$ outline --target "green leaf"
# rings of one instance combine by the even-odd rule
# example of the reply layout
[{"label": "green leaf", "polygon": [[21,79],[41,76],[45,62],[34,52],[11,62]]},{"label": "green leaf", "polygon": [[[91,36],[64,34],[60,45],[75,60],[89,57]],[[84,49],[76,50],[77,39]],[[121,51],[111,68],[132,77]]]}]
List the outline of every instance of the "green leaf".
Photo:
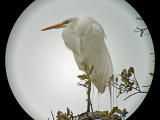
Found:
[{"label": "green leaf", "polygon": [[[121,79],[126,85],[128,81],[124,78]],[[123,85],[122,84],[122,86],[123,86]]]},{"label": "green leaf", "polygon": [[120,114],[122,114],[122,111],[119,109],[117,109],[116,112]]},{"label": "green leaf", "polygon": [[144,36],[143,35],[143,30],[140,30],[140,37]]},{"label": "green leaf", "polygon": [[60,110],[59,112],[58,110],[57,115],[59,115],[63,114]]},{"label": "green leaf", "polygon": [[132,91],[132,87],[131,86],[128,90],[128,91]]},{"label": "green leaf", "polygon": [[107,117],[107,115],[103,113],[102,113],[100,117]]},{"label": "green leaf", "polygon": [[153,73],[149,73],[149,75],[153,76],[155,74]]},{"label": "green leaf", "polygon": [[109,116],[112,116],[114,113],[118,108],[119,107],[113,107],[110,113],[109,112]]},{"label": "green leaf", "polygon": [[125,108],[124,108],[122,112],[122,116],[124,116],[125,118],[126,114],[128,114],[128,113]]},{"label": "green leaf", "polygon": [[134,84],[134,82],[131,82],[131,86],[135,85]]},{"label": "green leaf", "polygon": [[106,116],[108,116],[108,111],[104,112],[106,113]]},{"label": "green leaf", "polygon": [[93,64],[89,72],[89,75],[93,72],[94,66]]},{"label": "green leaf", "polygon": [[126,85],[121,83],[121,86],[125,86]]},{"label": "green leaf", "polygon": [[115,120],[121,120],[117,114],[113,114],[112,119]]},{"label": "green leaf", "polygon": [[84,83],[87,85],[91,84],[91,81],[89,79],[88,81]]},{"label": "green leaf", "polygon": [[67,116],[71,115],[70,114],[70,111],[68,107],[67,108]]},{"label": "green leaf", "polygon": [[127,70],[125,69],[124,68],[121,74],[121,75],[124,79],[127,75]]},{"label": "green leaf", "polygon": [[63,114],[60,110],[59,112],[58,110],[57,115],[58,120],[62,120],[61,115],[63,115]]},{"label": "green leaf", "polygon": [[66,117],[68,116],[62,115],[61,116],[62,120],[70,120],[70,118]]},{"label": "green leaf", "polygon": [[132,67],[130,67],[129,70],[131,72],[134,74],[134,68]]},{"label": "green leaf", "polygon": [[100,119],[107,120],[111,120],[107,118],[109,117],[100,117]]},{"label": "green leaf", "polygon": [[86,75],[84,74],[82,75],[81,75],[76,76],[82,80],[87,79],[88,79],[90,78]]},{"label": "green leaf", "polygon": [[132,74],[131,71],[128,70],[128,72],[127,77],[131,77]]}]

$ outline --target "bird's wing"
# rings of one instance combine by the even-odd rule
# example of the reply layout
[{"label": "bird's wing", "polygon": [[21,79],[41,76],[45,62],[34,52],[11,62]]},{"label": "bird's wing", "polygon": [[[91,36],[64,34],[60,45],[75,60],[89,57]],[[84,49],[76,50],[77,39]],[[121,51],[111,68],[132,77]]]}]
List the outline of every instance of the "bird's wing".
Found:
[{"label": "bird's wing", "polygon": [[[101,26],[98,24],[94,22],[91,23],[87,23],[89,24],[85,26],[88,28],[84,29],[83,33],[86,33],[81,35],[80,35],[79,39],[80,39],[81,48],[84,53],[86,59],[88,64],[90,65],[94,65],[94,70],[92,74],[92,79],[96,79],[98,81],[93,81],[93,83],[96,87],[98,90],[98,92],[104,93],[105,89],[108,84],[111,77],[114,73],[112,72],[114,71],[113,68],[112,63],[109,52],[106,45],[104,40],[105,36],[104,32]],[[88,29],[89,28],[91,29]]]}]

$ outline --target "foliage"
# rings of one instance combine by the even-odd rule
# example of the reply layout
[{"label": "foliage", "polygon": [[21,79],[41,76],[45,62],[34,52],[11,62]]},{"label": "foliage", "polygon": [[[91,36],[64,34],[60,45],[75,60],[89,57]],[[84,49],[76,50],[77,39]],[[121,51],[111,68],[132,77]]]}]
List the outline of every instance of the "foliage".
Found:
[{"label": "foliage", "polygon": [[118,74],[118,75],[121,79],[120,83],[118,83],[118,78],[117,76],[116,81],[115,83],[111,83],[113,86],[119,90],[118,95],[117,97],[124,93],[126,93],[126,94],[132,91],[133,90],[137,91],[135,92],[124,99],[125,100],[132,96],[133,95],[140,93],[147,93],[147,91],[141,91],[141,89],[139,85],[135,75],[135,71],[133,67],[130,67],[128,70],[124,69],[122,70],[121,74]]},{"label": "foliage", "polygon": [[[87,94],[88,96],[87,103],[88,101],[88,106],[87,111],[90,110],[90,106],[91,107],[93,119],[94,119],[94,116],[92,103],[90,98],[91,86],[91,82],[95,81],[96,83],[96,80],[90,78],[91,75],[94,69],[94,65],[91,66],[85,63],[82,63],[83,67],[84,70],[86,74],[80,75],[76,77],[80,78],[81,81],[78,83],[76,83],[80,86],[82,86],[88,88]],[[81,83],[84,81],[86,83]]]},{"label": "foliage", "polygon": [[[86,74],[76,76],[79,78],[80,78],[81,81],[78,83],[76,83],[80,86],[82,86],[88,88],[88,85],[92,83],[90,82],[96,82],[96,80],[95,79],[91,79],[90,77],[94,69],[94,65],[90,66],[88,64],[84,63],[82,63],[82,64],[84,68],[83,69],[85,70]],[[81,83],[84,82],[83,84]]]},{"label": "foliage", "polygon": [[[56,120],[83,120],[98,119],[113,120],[124,120],[124,118],[128,112],[127,113],[126,109],[121,110],[117,107],[113,107],[113,108],[110,112],[106,111],[100,112],[102,111],[98,111],[94,112],[94,113],[96,117],[97,118],[93,118],[92,114],[85,112],[87,113],[83,113],[80,115],[74,116],[72,112],[69,108],[67,108],[67,112],[65,113],[64,113],[60,111],[57,112]],[[55,119],[53,115],[52,110],[51,112],[53,120],[55,120]],[[50,120],[49,117],[48,120]]]},{"label": "foliage", "polygon": [[[146,29],[147,30],[149,28],[142,28],[136,27],[137,30],[133,30],[136,32],[134,33],[140,32],[140,37],[142,37]],[[140,17],[136,17],[136,20],[142,21],[144,20]]]},{"label": "foliage", "polygon": [[[78,116],[74,116],[72,111],[70,111],[70,110],[67,106],[67,111],[68,112],[64,113],[60,111],[57,112],[57,116],[56,117],[57,119],[56,120],[78,120],[79,116],[77,115]],[[55,120],[54,115],[53,114],[51,110],[52,118],[54,120]],[[50,120],[49,117],[48,120]]]},{"label": "foliage", "polygon": [[123,117],[127,116],[125,115],[129,113],[126,111],[126,109],[121,110],[117,107],[113,107],[113,108],[110,112],[106,111],[105,111],[100,115],[100,119],[113,120],[121,120],[125,118]]},{"label": "foliage", "polygon": [[[57,113],[56,120],[91,120],[96,119],[113,120],[125,120],[126,114],[128,114],[128,113],[125,108],[122,110],[121,110],[117,107],[113,107],[111,111],[109,112],[108,110],[104,111],[97,111],[93,112],[93,109],[92,104],[89,98],[88,99],[87,101],[89,101],[91,105],[92,112],[88,113],[86,112],[79,115],[74,116],[72,110],[71,112],[69,108],[67,108],[67,112],[63,113],[62,111],[58,111]],[[131,67],[127,70],[128,69],[123,69],[121,73],[122,74],[117,74],[117,76],[114,82],[109,83],[114,87],[120,91],[118,91],[118,95],[117,97],[121,95],[122,94],[126,93],[127,94],[131,92],[132,90],[137,91],[132,94],[130,94],[127,98],[123,99],[125,100],[134,95],[140,93],[147,93],[147,91],[141,91],[141,89],[139,85],[135,75],[135,71],[133,67]],[[97,80],[93,79],[90,78],[92,73],[94,69],[94,67],[93,65],[91,66],[85,63],[82,63],[84,68],[82,69],[84,69],[86,73],[82,75],[80,75],[76,76],[80,79],[80,82],[76,84],[78,84],[78,85],[86,88],[89,89],[89,84],[91,84],[91,82],[97,82]],[[53,120],[55,120],[52,111],[51,112]],[[150,85],[146,86],[141,86],[144,87],[150,87]],[[50,120],[49,117],[48,120]]]}]

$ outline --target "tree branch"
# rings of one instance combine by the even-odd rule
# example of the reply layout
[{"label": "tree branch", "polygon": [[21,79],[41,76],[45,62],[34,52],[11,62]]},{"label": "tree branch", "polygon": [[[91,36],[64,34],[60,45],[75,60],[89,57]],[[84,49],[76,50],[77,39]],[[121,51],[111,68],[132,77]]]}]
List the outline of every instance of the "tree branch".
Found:
[{"label": "tree branch", "polygon": [[140,93],[148,93],[144,91],[139,91],[141,92],[137,92],[130,95],[123,100],[125,100],[134,95]]}]

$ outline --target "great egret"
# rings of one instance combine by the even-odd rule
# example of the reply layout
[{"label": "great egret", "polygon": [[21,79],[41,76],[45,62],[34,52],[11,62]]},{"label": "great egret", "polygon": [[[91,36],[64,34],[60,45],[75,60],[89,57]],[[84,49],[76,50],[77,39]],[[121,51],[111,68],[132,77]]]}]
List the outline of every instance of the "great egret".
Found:
[{"label": "great egret", "polygon": [[[106,37],[105,33],[101,25],[94,19],[90,17],[86,16],[79,16],[75,17],[72,17],[63,21],[63,22],[53,25],[42,30],[43,31],[48,30],[54,28],[64,28],[62,35],[65,44],[68,48],[72,50],[75,60],[79,68],[79,69],[83,70],[84,68],[82,64],[83,62],[88,64],[89,65],[94,65],[94,69],[91,75],[91,78],[96,80],[98,81],[92,81],[92,82],[96,87],[97,88],[99,93],[104,93],[107,86],[109,86],[110,95],[111,97],[111,83],[110,85],[111,80],[110,80],[113,75],[114,75],[114,71],[110,55],[104,40]],[[89,111],[88,107],[86,111]]]}]

